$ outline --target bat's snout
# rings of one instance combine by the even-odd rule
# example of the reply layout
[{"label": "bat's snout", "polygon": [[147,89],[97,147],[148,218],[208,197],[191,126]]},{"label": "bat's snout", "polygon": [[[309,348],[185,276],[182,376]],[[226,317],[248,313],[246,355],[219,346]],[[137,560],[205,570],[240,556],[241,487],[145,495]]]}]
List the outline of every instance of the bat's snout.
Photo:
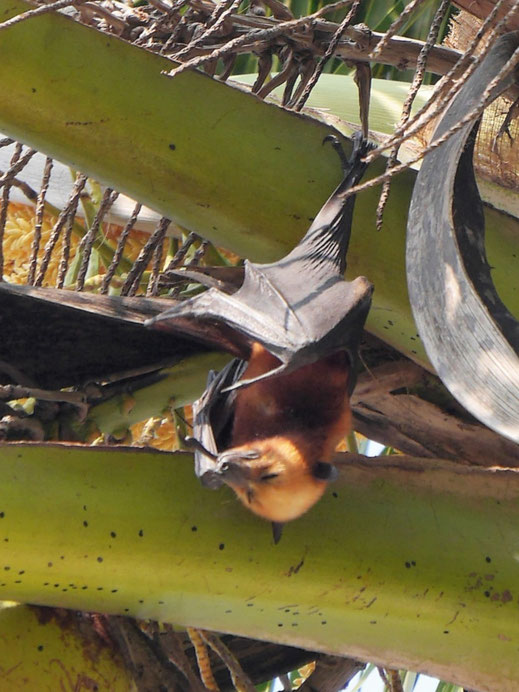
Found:
[{"label": "bat's snout", "polygon": [[252,478],[252,469],[246,462],[250,460],[257,459],[260,455],[259,450],[246,450],[232,450],[221,453],[218,457],[218,461],[216,471],[221,477],[224,482],[244,488],[247,487]]}]

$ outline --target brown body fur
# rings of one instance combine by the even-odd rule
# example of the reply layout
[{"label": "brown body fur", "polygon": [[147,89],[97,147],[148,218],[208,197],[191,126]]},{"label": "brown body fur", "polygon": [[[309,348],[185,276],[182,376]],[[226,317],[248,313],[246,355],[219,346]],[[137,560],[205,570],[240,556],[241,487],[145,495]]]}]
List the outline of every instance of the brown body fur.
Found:
[{"label": "brown body fur", "polygon": [[[256,514],[275,522],[282,522],[297,518],[306,511],[322,496],[327,484],[326,479],[319,478],[315,472],[316,464],[329,461],[338,443],[351,429],[351,412],[348,394],[349,362],[346,353],[338,352],[315,363],[304,366],[291,373],[258,382],[238,392],[236,399],[231,451],[258,451],[258,458],[242,460],[244,477],[237,482],[228,482],[243,503]],[[254,378],[278,366],[280,362],[259,344],[254,344],[248,367],[243,375],[244,379]]]}]

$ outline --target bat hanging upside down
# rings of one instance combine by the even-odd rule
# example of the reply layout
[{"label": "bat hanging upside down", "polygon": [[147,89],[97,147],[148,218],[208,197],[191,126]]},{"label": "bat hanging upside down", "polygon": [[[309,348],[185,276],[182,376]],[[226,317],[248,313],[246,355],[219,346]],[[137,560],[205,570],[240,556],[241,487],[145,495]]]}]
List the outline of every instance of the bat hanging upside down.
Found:
[{"label": "bat hanging upside down", "polygon": [[358,347],[371,300],[372,286],[363,276],[350,282],[343,280],[355,197],[344,198],[344,193],[359,181],[366,167],[362,159],[370,148],[365,140],[355,136],[352,155],[348,161],[336,139],[331,140],[340,155],[344,171],[343,180],[320,211],[303,239],[288,255],[277,262],[263,265],[246,262],[243,284],[238,288],[225,285],[191,268],[183,274],[211,286],[208,291],[173,308],[147,322],[151,327],[185,333],[239,356],[219,373],[211,373],[205,393],[194,405],[194,435],[189,442],[195,450],[195,472],[204,485],[215,488],[227,483],[250,511],[273,522],[275,540],[279,539],[281,525],[302,515],[317,502],[336,473],[330,461],[337,444],[351,429],[350,397],[355,381]]},{"label": "bat hanging upside down", "polygon": [[[349,360],[346,352],[338,352],[311,364],[305,365],[290,373],[258,382],[238,391],[236,396],[230,449],[219,456],[220,465],[225,467],[223,478],[247,507],[260,516],[275,522],[282,523],[297,518],[306,511],[322,496],[327,484],[335,475],[335,468],[328,463],[338,443],[351,429],[351,413],[348,394]],[[276,368],[280,363],[262,345],[255,343],[244,377],[254,378]]]}]

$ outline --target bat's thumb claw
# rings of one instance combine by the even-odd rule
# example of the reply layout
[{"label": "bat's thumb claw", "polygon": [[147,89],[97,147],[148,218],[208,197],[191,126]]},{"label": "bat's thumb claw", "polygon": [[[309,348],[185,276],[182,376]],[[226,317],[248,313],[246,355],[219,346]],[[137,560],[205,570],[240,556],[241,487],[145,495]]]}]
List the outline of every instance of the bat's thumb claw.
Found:
[{"label": "bat's thumb claw", "polygon": [[189,436],[182,437],[184,436],[178,435],[183,445],[188,449],[199,452],[203,454],[214,461],[216,461],[218,457],[207,449],[200,441],[193,437]]}]

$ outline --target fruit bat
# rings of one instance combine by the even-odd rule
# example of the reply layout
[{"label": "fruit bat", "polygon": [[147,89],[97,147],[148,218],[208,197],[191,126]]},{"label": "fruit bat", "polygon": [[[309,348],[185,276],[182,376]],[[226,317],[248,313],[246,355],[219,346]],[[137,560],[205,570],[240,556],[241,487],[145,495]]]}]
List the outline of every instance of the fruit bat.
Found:
[{"label": "fruit bat", "polygon": [[349,161],[335,138],[331,141],[341,156],[344,178],[326,202],[298,245],[285,258],[270,264],[245,263],[243,282],[237,287],[191,268],[183,274],[211,287],[206,292],[181,303],[145,322],[148,327],[190,335],[201,342],[223,348],[237,356],[221,373],[211,372],[205,393],[194,405],[193,437],[188,442],[195,452],[195,472],[203,484],[215,489],[223,484],[230,486],[244,505],[256,514],[273,522],[275,539],[280,536],[280,525],[305,513],[321,496],[335,472],[330,460],[338,442],[351,428],[350,395],[354,386],[359,343],[371,301],[372,286],[364,276],[345,282],[346,256],[351,230],[354,196],[344,197],[345,193],[359,181],[366,167],[363,159],[370,145],[357,135]]},{"label": "fruit bat", "polygon": [[120,298],[0,283],[1,320],[6,327],[0,347],[0,380],[45,387],[62,387],[93,379],[112,380],[112,373],[130,377],[136,371],[152,372],[194,350],[192,339],[200,341],[200,348],[216,346],[238,357],[220,373],[211,373],[206,391],[194,407],[195,472],[205,486],[217,487],[227,483],[250,510],[274,522],[276,537],[282,523],[300,516],[319,499],[335,472],[329,460],[337,443],[350,428],[349,396],[354,386],[358,344],[370,304],[372,285],[362,276],[350,282],[343,280],[355,197],[343,196],[361,177],[366,166],[362,160],[369,144],[356,137],[351,157],[347,161],[337,141],[332,142],[341,155],[345,178],[324,205],[299,245],[279,262],[263,265],[246,262],[244,268],[190,268],[178,273],[210,287],[204,294],[170,307],[171,301],[142,298]]}]

